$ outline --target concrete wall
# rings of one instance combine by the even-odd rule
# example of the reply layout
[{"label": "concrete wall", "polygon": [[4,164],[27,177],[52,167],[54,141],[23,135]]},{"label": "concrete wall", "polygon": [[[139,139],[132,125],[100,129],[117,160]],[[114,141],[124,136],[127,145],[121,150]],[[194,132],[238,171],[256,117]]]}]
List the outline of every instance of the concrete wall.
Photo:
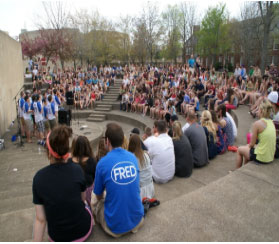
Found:
[{"label": "concrete wall", "polygon": [[19,90],[23,85],[24,80],[23,75],[23,67],[21,47],[20,43],[16,41],[10,37],[4,32],[0,31],[0,137],[5,133],[12,121],[16,119],[16,110],[14,98]]}]

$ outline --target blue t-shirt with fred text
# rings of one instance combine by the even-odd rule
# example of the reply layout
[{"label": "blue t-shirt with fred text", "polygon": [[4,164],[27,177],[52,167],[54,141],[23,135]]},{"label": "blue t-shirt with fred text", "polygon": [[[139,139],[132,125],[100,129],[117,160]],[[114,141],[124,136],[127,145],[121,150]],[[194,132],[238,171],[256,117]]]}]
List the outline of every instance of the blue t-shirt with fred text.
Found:
[{"label": "blue t-shirt with fred text", "polygon": [[99,161],[96,168],[94,192],[97,195],[101,195],[105,189],[106,191],[105,206],[104,214],[107,225],[113,233],[118,234],[129,232],[138,225],[144,215],[143,205],[142,204],[140,195],[139,172],[137,158],[131,153],[121,148],[115,148]]}]

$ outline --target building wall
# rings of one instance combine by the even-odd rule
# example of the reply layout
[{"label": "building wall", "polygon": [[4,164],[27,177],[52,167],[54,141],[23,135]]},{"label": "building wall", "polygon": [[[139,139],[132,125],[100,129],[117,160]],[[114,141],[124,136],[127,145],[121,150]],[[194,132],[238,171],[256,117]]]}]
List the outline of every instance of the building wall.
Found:
[{"label": "building wall", "polygon": [[23,76],[23,67],[21,46],[19,42],[16,41],[10,37],[4,32],[0,31],[0,137],[5,133],[12,121],[16,119],[16,108],[14,98],[19,90],[23,85],[24,81]]}]

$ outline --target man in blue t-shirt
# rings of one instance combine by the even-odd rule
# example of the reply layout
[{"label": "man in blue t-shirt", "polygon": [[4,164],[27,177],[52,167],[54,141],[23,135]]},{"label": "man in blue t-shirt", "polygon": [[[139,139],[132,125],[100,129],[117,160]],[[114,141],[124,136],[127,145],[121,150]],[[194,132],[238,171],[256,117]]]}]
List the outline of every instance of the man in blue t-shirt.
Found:
[{"label": "man in blue t-shirt", "polygon": [[[135,155],[121,148],[124,138],[124,134],[122,128],[115,123],[109,123],[105,133],[105,144],[109,152],[108,154],[99,161],[96,168],[94,192],[96,196],[92,203],[92,208],[96,221],[101,225],[105,232],[114,237],[118,237],[129,232],[135,233],[143,223],[144,211],[140,196],[139,171],[137,159]],[[106,190],[106,194],[104,197],[104,190]]]},{"label": "man in blue t-shirt", "polygon": [[192,54],[191,57],[188,61],[189,67],[190,68],[194,68],[195,60]]}]

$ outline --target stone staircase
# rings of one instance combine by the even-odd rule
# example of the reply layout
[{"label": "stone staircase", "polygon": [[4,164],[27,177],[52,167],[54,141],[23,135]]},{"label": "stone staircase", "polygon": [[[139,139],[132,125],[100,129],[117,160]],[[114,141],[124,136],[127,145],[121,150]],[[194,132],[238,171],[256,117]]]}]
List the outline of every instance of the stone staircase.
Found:
[{"label": "stone staircase", "polygon": [[[24,78],[24,89],[25,91],[28,90],[32,91],[33,89],[33,85],[32,78]],[[48,89],[48,84],[44,83],[43,82],[42,89],[40,90],[45,91],[46,91],[47,87]]]},{"label": "stone staircase", "polygon": [[106,113],[112,110],[113,105],[116,103],[117,103],[118,96],[119,94],[119,90],[121,86],[122,80],[120,79],[116,79],[114,85],[110,87],[106,94],[104,96],[103,100],[101,101],[96,102],[96,107],[94,112],[90,114],[90,115],[87,120],[87,121],[92,122],[102,122],[106,120]]}]

